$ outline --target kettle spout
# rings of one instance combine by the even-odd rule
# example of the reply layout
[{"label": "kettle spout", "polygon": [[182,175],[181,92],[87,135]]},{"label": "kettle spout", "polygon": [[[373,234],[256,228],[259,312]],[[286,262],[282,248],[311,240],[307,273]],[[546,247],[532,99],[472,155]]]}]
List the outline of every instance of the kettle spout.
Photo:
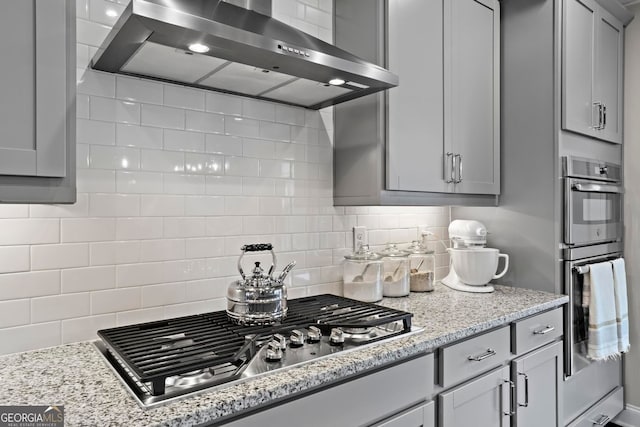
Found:
[{"label": "kettle spout", "polygon": [[277,279],[277,282],[282,283],[290,271],[295,267],[296,263],[296,261],[292,261],[287,265],[285,266],[280,274]]}]

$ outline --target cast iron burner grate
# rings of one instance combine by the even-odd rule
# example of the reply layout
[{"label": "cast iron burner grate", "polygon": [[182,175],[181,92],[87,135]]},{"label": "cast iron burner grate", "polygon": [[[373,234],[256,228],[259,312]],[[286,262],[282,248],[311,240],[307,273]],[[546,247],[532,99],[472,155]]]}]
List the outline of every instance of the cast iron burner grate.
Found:
[{"label": "cast iron burner grate", "polygon": [[150,384],[149,393],[154,396],[164,395],[167,378],[182,375],[198,375],[198,371],[220,373],[219,378],[214,375],[212,380],[207,382],[207,387],[230,381],[239,377],[247,363],[251,360],[259,349],[259,345],[276,333],[286,334],[295,329],[315,325],[327,336],[332,328],[339,327],[356,333],[377,326],[401,324],[383,337],[367,339],[366,343],[411,331],[411,313],[327,294],[317,296],[288,300],[288,317],[280,323],[269,326],[243,326],[230,322],[225,311],[220,311],[153,322],[101,330],[97,332],[110,353],[106,356],[115,369],[121,373],[128,384],[138,388],[148,388],[145,384]]}]

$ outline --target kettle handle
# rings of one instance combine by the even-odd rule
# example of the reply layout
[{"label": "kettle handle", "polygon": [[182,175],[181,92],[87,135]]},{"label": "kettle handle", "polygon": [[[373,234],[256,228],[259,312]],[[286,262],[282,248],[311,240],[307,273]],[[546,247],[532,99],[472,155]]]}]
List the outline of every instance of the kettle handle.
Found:
[{"label": "kettle handle", "polygon": [[268,276],[271,276],[276,266],[277,262],[276,256],[271,243],[259,243],[257,244],[253,244],[243,245],[241,248],[241,254],[237,262],[237,268],[243,279],[246,279],[241,263],[243,257],[246,252],[253,252],[270,251],[272,256],[272,264],[268,272]]}]

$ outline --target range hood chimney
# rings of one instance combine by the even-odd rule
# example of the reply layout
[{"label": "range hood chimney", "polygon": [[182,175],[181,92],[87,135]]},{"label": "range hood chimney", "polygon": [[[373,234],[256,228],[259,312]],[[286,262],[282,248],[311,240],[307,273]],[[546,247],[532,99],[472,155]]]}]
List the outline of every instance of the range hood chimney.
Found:
[{"label": "range hood chimney", "polygon": [[271,0],[131,0],[119,19],[92,60],[92,67],[98,70],[147,77],[201,88],[214,90],[314,109],[322,108],[397,86],[399,78],[390,72],[270,17]]}]

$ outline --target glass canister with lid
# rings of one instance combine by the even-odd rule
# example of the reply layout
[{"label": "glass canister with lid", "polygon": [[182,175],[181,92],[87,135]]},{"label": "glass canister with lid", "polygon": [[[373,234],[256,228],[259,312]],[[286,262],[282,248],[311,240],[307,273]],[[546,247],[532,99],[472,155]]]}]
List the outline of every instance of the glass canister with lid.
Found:
[{"label": "glass canister with lid", "polygon": [[395,243],[389,243],[386,248],[378,254],[382,256],[383,266],[383,295],[386,297],[400,297],[409,295],[410,291],[409,276],[409,252],[399,249]]},{"label": "glass canister with lid", "polygon": [[361,245],[358,250],[345,256],[345,260],[343,266],[343,296],[365,302],[377,302],[381,300],[383,296],[382,273],[382,257],[369,249],[369,245]]},{"label": "glass canister with lid", "polygon": [[433,291],[434,287],[435,259],[434,251],[430,250],[423,244],[415,239],[408,248],[409,253],[410,283],[410,290],[413,292],[428,292]]}]

